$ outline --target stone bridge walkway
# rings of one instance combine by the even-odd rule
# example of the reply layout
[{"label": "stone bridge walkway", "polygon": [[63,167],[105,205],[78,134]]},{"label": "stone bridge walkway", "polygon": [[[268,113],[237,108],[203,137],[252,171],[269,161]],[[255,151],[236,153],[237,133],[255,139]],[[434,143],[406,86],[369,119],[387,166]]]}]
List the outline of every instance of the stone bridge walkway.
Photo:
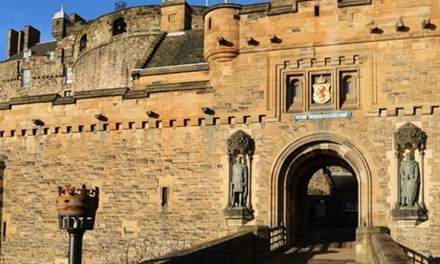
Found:
[{"label": "stone bridge walkway", "polygon": [[269,260],[264,262],[260,262],[257,264],[286,264],[290,263],[295,264],[325,264],[338,263],[342,264],[355,263],[355,249],[353,248],[340,246],[332,244],[314,244],[316,245],[301,246],[297,246],[293,247]]}]

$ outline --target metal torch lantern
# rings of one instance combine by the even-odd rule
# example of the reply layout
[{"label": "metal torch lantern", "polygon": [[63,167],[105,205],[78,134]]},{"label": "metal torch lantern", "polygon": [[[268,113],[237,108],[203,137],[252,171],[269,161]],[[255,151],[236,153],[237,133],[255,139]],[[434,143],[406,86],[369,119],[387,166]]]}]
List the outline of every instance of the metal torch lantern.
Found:
[{"label": "metal torch lantern", "polygon": [[95,189],[87,189],[84,184],[79,190],[69,185],[62,187],[58,187],[58,193],[57,204],[59,224],[59,229],[66,229],[69,234],[69,264],[81,264],[82,258],[82,238],[86,230],[93,230],[96,213],[99,203],[99,188],[95,186]]}]

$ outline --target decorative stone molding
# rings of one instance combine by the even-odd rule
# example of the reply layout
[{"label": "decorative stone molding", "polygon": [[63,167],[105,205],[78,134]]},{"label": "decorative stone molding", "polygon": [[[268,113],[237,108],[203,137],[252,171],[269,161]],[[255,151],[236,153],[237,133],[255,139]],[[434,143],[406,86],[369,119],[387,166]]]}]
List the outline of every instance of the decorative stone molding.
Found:
[{"label": "decorative stone molding", "polygon": [[252,156],[254,151],[254,140],[247,134],[241,130],[239,130],[231,136],[228,140],[228,154],[230,158],[238,150],[240,155],[248,154]]},{"label": "decorative stone molding", "polygon": [[[425,132],[411,123],[407,123],[401,127],[394,135],[395,141],[395,148],[397,152],[405,149],[409,147],[419,150],[421,155],[424,155],[424,151],[426,148],[426,141],[427,137]],[[410,144],[410,146],[407,145]]]}]

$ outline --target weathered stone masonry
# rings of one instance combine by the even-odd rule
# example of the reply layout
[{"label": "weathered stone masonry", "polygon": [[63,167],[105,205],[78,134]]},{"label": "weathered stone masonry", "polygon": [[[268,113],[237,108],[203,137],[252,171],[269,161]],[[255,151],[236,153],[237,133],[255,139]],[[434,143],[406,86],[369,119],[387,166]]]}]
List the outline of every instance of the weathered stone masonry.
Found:
[{"label": "weathered stone masonry", "polygon": [[[57,186],[64,184],[98,186],[102,192],[94,230],[85,234],[83,263],[130,263],[159,256],[236,232],[241,226],[224,216],[229,194],[229,165],[226,141],[240,129],[256,142],[252,163],[251,196],[254,218],[241,224],[276,226],[281,219],[287,224],[289,239],[293,241],[301,211],[278,210],[279,201],[295,204],[286,197],[298,191],[288,184],[301,176],[299,167],[322,156],[344,160],[355,172],[360,187],[358,226],[388,226],[396,242],[426,257],[440,257],[440,221],[439,130],[440,36],[438,32],[440,10],[436,1],[400,1],[398,6],[392,1],[320,1],[317,15],[314,1],[275,1],[253,5],[221,4],[209,8],[189,6],[182,1],[168,1],[159,6],[135,7],[109,14],[88,22],[76,15],[55,16],[54,35],[57,40],[51,47],[36,45],[30,59],[18,51],[0,64],[0,158],[4,165],[1,220],[1,263],[66,263],[67,238],[65,232],[58,229],[55,203]],[[394,133],[408,122],[424,131],[427,136],[425,156],[416,156],[423,174],[423,189],[419,195],[428,210],[426,221],[395,219],[391,213],[397,201],[397,181],[398,161],[395,156]],[[332,95],[329,103],[320,105],[314,101],[312,87],[321,75],[329,82]],[[30,69],[32,78],[28,87],[22,87],[22,69]],[[126,22],[126,32],[114,35],[114,21]],[[306,119],[315,115],[348,114],[343,117]],[[188,56],[167,51],[178,47]],[[282,172],[291,160],[295,160],[290,171]],[[66,31],[56,26],[66,22]],[[162,196],[165,189],[168,196],[165,204]],[[69,73],[72,69],[72,80],[66,81]]]}]

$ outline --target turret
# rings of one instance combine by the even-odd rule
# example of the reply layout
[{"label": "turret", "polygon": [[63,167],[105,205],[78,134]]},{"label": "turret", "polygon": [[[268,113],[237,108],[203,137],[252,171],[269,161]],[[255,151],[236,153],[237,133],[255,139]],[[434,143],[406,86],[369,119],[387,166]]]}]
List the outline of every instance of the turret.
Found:
[{"label": "turret", "polygon": [[204,18],[205,22],[205,32],[204,53],[205,59],[209,62],[214,60],[219,61],[227,61],[231,60],[237,56],[239,52],[239,11],[242,7],[241,5],[228,3],[219,4],[212,7],[207,11]]},{"label": "turret", "polygon": [[168,32],[176,32],[191,29],[192,16],[191,7],[187,4],[185,0],[164,0],[161,5],[161,31]]},{"label": "turret", "polygon": [[64,11],[64,7],[62,6],[61,6],[61,10],[55,14],[53,18],[52,19],[52,33],[53,37],[57,40],[61,40],[62,39],[66,36],[66,28],[68,23],[70,22],[69,17]]}]

